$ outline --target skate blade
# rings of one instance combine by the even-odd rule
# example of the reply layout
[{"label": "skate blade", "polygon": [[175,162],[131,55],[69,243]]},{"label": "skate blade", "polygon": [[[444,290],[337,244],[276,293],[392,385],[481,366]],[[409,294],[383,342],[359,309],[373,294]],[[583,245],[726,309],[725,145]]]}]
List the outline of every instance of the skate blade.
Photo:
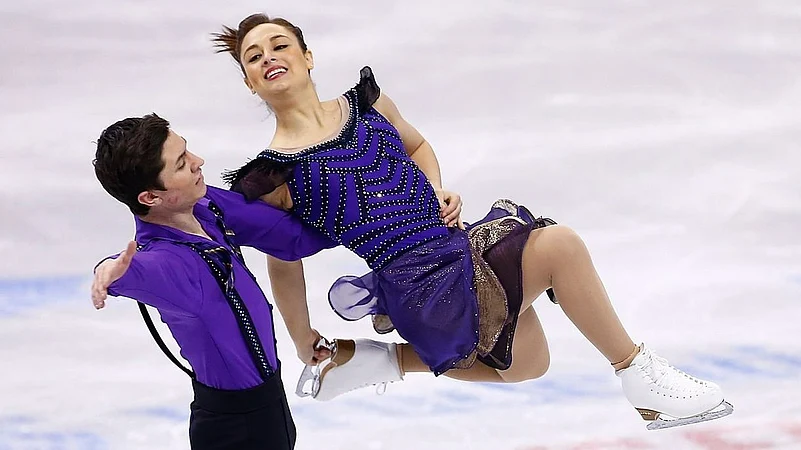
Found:
[{"label": "skate blade", "polygon": [[296,387],[295,394],[299,397],[303,398],[316,396],[320,386],[319,371],[316,366],[308,366],[307,364],[301,374]]},{"label": "skate blade", "polygon": [[[308,397],[316,397],[320,389],[321,377],[321,364],[314,366],[306,365],[300,376],[296,387],[295,394],[299,397],[303,398]],[[330,342],[324,338],[321,338],[315,345],[316,348],[327,348],[333,352],[337,351],[335,342]]]},{"label": "skate blade", "polygon": [[646,420],[653,420],[647,426],[647,430],[653,430],[670,428],[694,424],[717,419],[727,416],[733,413],[733,405],[728,402],[724,401],[716,407],[708,411],[691,417],[674,419],[663,419],[661,414],[649,411],[655,415],[653,419],[648,419],[649,414],[645,412],[641,411],[640,412]]}]

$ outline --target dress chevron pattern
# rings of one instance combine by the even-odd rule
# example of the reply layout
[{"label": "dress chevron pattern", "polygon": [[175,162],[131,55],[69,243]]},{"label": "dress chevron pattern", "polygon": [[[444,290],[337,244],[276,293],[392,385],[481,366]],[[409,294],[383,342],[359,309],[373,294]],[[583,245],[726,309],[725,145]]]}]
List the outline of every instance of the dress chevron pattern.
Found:
[{"label": "dress chevron pattern", "polygon": [[373,107],[361,111],[358,89],[354,88],[344,94],[349,107],[348,118],[338,135],[329,140],[292,154],[268,149],[257,156],[277,163],[294,165],[293,172],[287,180],[294,205],[294,212],[304,223],[317,229],[363,258],[372,270],[379,270],[400,253],[419,244],[447,235],[447,229],[439,217],[439,203],[433,188],[415,162],[406,154],[398,131]]}]

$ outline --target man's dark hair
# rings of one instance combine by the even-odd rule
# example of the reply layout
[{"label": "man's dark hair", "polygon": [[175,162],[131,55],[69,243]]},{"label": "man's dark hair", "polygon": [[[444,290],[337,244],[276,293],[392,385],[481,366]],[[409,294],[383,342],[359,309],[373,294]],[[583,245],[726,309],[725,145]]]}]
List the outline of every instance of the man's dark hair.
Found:
[{"label": "man's dark hair", "polygon": [[163,147],[169,133],[169,122],[153,113],[142,117],[129,118],[116,122],[104,130],[98,139],[95,158],[93,162],[96,176],[103,187],[111,196],[128,206],[134,214],[142,216],[147,215],[150,208],[140,203],[137,198],[141,192],[151,189],[165,189],[158,176],[164,167],[162,156]]}]

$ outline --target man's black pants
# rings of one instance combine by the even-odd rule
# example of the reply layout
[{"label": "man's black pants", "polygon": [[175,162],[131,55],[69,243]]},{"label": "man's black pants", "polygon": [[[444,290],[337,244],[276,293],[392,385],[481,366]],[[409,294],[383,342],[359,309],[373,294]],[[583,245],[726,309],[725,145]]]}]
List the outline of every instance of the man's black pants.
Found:
[{"label": "man's black pants", "polygon": [[191,450],[294,450],[296,435],[296,428],[289,409],[280,373],[276,373],[261,385],[250,389],[231,391],[215,389],[193,380],[195,397],[192,403],[189,430]]}]

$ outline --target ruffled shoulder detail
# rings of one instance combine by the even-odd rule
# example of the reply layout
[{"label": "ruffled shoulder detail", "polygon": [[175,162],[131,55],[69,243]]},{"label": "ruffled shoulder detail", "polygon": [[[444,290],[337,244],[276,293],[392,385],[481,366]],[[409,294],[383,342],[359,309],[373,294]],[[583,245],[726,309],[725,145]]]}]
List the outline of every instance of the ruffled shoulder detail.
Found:
[{"label": "ruffled shoulder detail", "polygon": [[370,109],[380,96],[381,92],[379,87],[375,79],[373,71],[369,66],[364,66],[360,72],[360,82],[354,87],[358,100],[358,109],[360,113],[363,113]]},{"label": "ruffled shoulder detail", "polygon": [[238,169],[227,171],[222,174],[222,180],[230,186],[230,190],[241,193],[250,201],[257,199],[261,196],[271,192],[281,185],[285,183],[292,173],[294,165],[293,163],[283,163],[259,156]]}]

